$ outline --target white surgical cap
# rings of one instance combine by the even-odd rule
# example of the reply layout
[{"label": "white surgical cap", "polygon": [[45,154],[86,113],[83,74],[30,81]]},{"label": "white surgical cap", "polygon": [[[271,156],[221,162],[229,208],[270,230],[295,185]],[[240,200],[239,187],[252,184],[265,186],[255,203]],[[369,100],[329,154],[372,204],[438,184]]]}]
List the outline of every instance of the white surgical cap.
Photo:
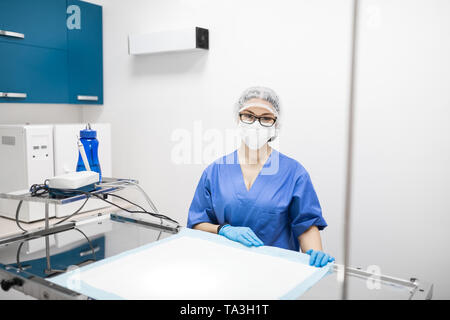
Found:
[{"label": "white surgical cap", "polygon": [[[242,93],[236,105],[235,110],[236,117],[242,109],[249,105],[246,103],[250,100],[256,98],[266,101],[272,105],[275,110],[275,114],[277,117],[276,127],[280,126],[279,125],[280,103],[279,98],[275,91],[269,88],[260,86],[255,86],[247,89]],[[269,110],[272,111],[274,110]]]}]

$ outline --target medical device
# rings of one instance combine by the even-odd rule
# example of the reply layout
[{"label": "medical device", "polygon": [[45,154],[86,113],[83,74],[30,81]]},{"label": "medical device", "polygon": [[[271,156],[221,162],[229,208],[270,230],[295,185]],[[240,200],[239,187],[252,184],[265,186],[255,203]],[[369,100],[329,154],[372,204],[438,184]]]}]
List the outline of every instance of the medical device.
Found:
[{"label": "medical device", "polygon": [[[77,141],[77,136],[87,125],[80,123],[78,124],[57,124],[35,125],[24,124],[10,125],[0,125],[0,193],[9,193],[14,194],[27,192],[33,184],[41,184],[48,178],[76,171],[79,151]],[[96,123],[91,125],[92,129],[96,131],[97,138],[101,141],[101,145],[98,149],[98,160],[102,167],[102,174],[108,177],[112,176],[111,147],[111,124]],[[36,202],[23,202],[20,212],[20,221],[31,222],[44,219],[44,208],[42,203]],[[49,216],[63,217],[71,214],[77,209],[77,205],[72,203],[61,206],[49,205]],[[0,215],[10,218],[15,218],[16,209],[19,202],[0,199]],[[91,199],[82,210],[87,211],[106,207],[104,202],[97,199]]]},{"label": "medical device", "polygon": [[[55,151],[54,168],[54,176],[76,171],[78,165],[79,155],[79,148],[77,140],[77,136],[81,136],[79,132],[86,129],[86,124],[78,123],[80,124],[59,124],[54,126],[54,147]],[[97,150],[98,158],[97,162],[101,165],[102,176],[108,177],[112,177],[111,132],[111,125],[107,123],[91,123],[90,128],[96,132],[96,138],[99,142]],[[69,203],[62,206],[55,206],[55,217],[64,217],[69,215],[79,208],[76,203]],[[82,210],[86,211],[103,208],[108,205],[96,198],[91,198]],[[86,149],[87,159],[90,152]],[[87,149],[88,144],[82,146]],[[71,140],[71,144],[66,142]]]},{"label": "medical device", "polygon": [[78,172],[73,172],[66,174],[61,175],[48,179],[47,186],[51,197],[68,196],[67,192],[59,190],[76,190],[69,194],[73,196],[77,195],[79,191],[89,192],[95,190],[95,184],[99,182],[99,173],[92,171],[82,171]]}]

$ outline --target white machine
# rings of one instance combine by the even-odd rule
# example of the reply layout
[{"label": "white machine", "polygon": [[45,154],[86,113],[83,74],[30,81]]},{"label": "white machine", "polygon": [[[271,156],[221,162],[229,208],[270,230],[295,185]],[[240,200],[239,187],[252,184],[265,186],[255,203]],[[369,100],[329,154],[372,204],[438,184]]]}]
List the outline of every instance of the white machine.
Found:
[{"label": "white machine", "polygon": [[[52,125],[0,125],[0,192],[6,192],[17,191],[27,189],[34,184],[42,184],[44,180],[54,175],[53,131]],[[44,217],[44,204],[32,202],[24,202],[21,207],[20,216],[22,221],[28,222],[43,219]],[[14,219],[18,201],[0,199],[0,214]],[[54,206],[50,206],[49,216],[55,216],[55,211]]]},{"label": "white machine", "polygon": [[[36,125],[0,125],[0,192],[10,192],[28,190],[32,184],[42,184],[46,179],[75,171],[78,159],[77,135],[79,135],[80,130],[85,128],[85,124]],[[112,176],[111,153],[111,129],[109,124],[91,124],[92,129],[96,130],[99,143],[98,155],[103,177],[108,177]],[[23,202],[20,212],[20,221],[31,222],[44,219],[44,204],[32,202]],[[65,217],[78,209],[79,204],[74,203],[56,206],[50,206],[49,216]],[[0,199],[0,215],[14,219],[18,202]],[[106,207],[105,203],[97,199],[90,199],[82,210],[85,211]]]},{"label": "white machine", "polygon": [[99,180],[99,173],[92,171],[82,171],[78,172],[71,172],[66,174],[60,175],[53,177],[48,180],[48,187],[52,189],[70,189],[72,190],[77,189],[93,184],[97,183]]}]

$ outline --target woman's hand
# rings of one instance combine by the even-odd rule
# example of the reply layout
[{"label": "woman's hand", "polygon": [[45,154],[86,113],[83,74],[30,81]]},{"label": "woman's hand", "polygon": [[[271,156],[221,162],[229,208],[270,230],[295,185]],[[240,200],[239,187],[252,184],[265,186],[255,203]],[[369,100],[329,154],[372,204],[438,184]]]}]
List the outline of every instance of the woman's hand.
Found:
[{"label": "woman's hand", "polygon": [[230,225],[225,225],[220,229],[219,234],[231,240],[239,242],[249,247],[254,246],[260,246],[264,245],[263,243],[250,228],[246,227],[233,227]]},{"label": "woman's hand", "polygon": [[309,264],[312,266],[318,267],[322,267],[326,265],[326,264],[335,260],[335,258],[321,251],[311,249],[306,252],[306,254],[310,255],[310,259]]}]

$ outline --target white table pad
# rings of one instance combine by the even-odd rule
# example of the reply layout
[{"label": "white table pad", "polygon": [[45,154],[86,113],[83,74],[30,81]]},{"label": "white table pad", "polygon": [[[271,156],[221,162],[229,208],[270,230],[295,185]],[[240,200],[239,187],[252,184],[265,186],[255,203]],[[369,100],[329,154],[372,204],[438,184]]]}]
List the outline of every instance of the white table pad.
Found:
[{"label": "white table pad", "polygon": [[250,248],[220,236],[190,229],[184,229],[178,234],[167,238],[91,264],[48,280],[96,299],[212,299],[295,299],[329,272],[330,264],[322,268],[308,266],[309,256],[302,253],[268,246]]}]

